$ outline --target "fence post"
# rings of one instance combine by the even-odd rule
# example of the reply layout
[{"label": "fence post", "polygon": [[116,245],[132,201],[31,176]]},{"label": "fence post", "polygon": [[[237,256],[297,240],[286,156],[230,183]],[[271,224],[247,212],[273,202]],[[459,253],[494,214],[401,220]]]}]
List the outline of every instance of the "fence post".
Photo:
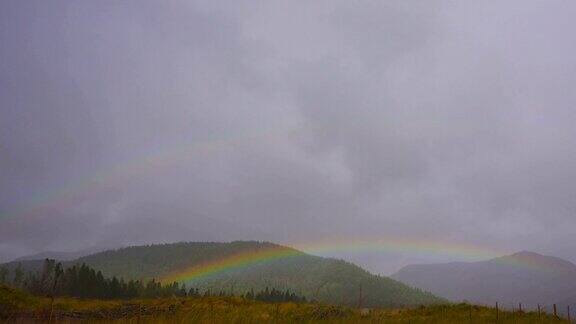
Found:
[{"label": "fence post", "polygon": [[553,313],[555,317],[559,317],[557,315],[557,309],[556,304],[553,304]]},{"label": "fence post", "polygon": [[538,318],[540,322],[541,314],[541,308],[540,304],[537,305],[538,313]]},{"label": "fence post", "polygon": [[571,305],[567,305],[567,314],[568,322],[571,323],[572,323],[571,321],[570,306]]},{"label": "fence post", "polygon": [[519,311],[521,314],[522,310],[522,303],[519,303]]},{"label": "fence post", "polygon": [[499,320],[499,313],[498,302],[496,302],[496,320],[497,324]]},{"label": "fence post", "polygon": [[472,304],[470,304],[469,307],[469,319],[471,323],[472,320]]},{"label": "fence post", "polygon": [[277,303],[276,306],[275,314],[276,322],[278,322],[280,317],[279,313],[279,309],[280,305],[281,304]]},{"label": "fence post", "polygon": [[210,317],[211,321],[213,324],[216,323],[215,318],[214,305],[212,301],[210,303]]}]

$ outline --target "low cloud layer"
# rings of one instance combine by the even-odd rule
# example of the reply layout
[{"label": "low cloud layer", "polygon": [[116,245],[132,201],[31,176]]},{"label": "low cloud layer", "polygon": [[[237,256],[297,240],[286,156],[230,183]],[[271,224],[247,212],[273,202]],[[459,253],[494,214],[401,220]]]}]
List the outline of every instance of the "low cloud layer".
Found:
[{"label": "low cloud layer", "polygon": [[[576,4],[569,2],[514,1],[510,2],[313,1],[233,1],[227,2],[199,1],[13,1],[0,4],[0,261],[44,250],[68,250],[170,241],[257,239],[293,244],[337,236],[341,242],[399,237],[506,252],[533,250],[575,260],[576,198],[576,110],[576,45],[571,34],[575,27]],[[389,273],[409,262],[455,260],[462,256],[433,256],[401,250],[385,253],[333,254],[358,262],[376,272]]]}]

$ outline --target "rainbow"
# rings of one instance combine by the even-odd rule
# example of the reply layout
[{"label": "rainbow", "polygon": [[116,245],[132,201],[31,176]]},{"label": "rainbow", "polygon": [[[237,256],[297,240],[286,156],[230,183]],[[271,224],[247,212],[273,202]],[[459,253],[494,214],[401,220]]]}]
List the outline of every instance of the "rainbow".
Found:
[{"label": "rainbow", "polygon": [[41,218],[48,214],[59,212],[79,205],[89,198],[111,189],[121,187],[133,179],[160,172],[172,166],[220,153],[224,154],[238,145],[250,145],[258,141],[274,141],[281,140],[291,133],[293,129],[280,127],[272,129],[260,129],[255,132],[245,134],[231,138],[216,138],[174,147],[150,154],[126,160],[109,168],[104,168],[89,176],[76,179],[64,186],[44,194],[33,197],[25,204],[13,208],[9,211],[0,211],[0,222],[6,222],[11,219],[28,218],[30,222],[37,218]]},{"label": "rainbow", "polygon": [[[111,168],[101,170],[89,177],[80,179],[59,190],[54,190],[50,194],[36,197],[20,209],[0,214],[0,221],[3,226],[9,226],[9,220],[14,219],[18,221],[25,217],[29,221],[34,221],[34,217],[40,218],[48,214],[76,206],[98,193],[107,191],[111,188],[119,187],[135,178],[158,172],[177,163],[183,163],[214,154],[225,153],[236,145],[252,144],[257,141],[283,140],[293,129],[276,128],[271,130],[264,130],[234,138],[219,138],[171,148],[158,153],[128,160]],[[389,238],[384,240],[380,239],[356,240],[329,239],[308,243],[286,242],[286,245],[293,246],[296,250],[280,246],[241,252],[221,259],[208,261],[177,272],[170,273],[161,280],[166,281],[185,281],[208,277],[230,270],[298,255],[303,252],[315,255],[329,256],[340,253],[350,254],[368,252],[422,254],[429,256],[441,256],[469,260],[477,260],[488,259],[507,254],[505,252],[464,244],[405,238]],[[527,261],[518,261],[515,265],[522,266],[539,267]]]},{"label": "rainbow", "polygon": [[325,238],[324,240],[308,243],[301,244],[297,243],[290,246],[312,254],[322,254],[320,255],[339,253],[362,253],[366,252],[389,253],[423,254],[431,256],[440,256],[470,260],[479,260],[493,258],[505,254],[505,252],[490,249],[461,243],[446,242],[402,237],[389,237],[385,239],[335,239]]},{"label": "rainbow", "polygon": [[[289,248],[284,246],[276,246],[244,251],[229,256],[195,265],[185,269],[172,272],[161,279],[162,282],[189,282],[203,279],[236,269],[246,268],[250,266],[301,255],[305,253],[310,254],[328,256],[335,253],[381,252],[386,253],[392,252],[397,253],[423,253],[427,255],[459,257],[469,261],[476,261],[496,258],[507,253],[488,249],[461,244],[451,244],[420,240],[396,239],[389,239],[385,240],[361,241],[339,241],[298,244],[293,245],[296,249]],[[544,271],[548,270],[528,260],[515,259],[508,261],[500,261],[514,266],[531,268]]]},{"label": "rainbow", "polygon": [[160,280],[165,283],[178,282],[197,280],[221,273],[229,270],[238,269],[251,266],[258,264],[300,255],[304,254],[297,250],[281,246],[269,247],[245,251],[238,253],[219,259],[213,260],[193,266],[187,269],[169,274]]}]

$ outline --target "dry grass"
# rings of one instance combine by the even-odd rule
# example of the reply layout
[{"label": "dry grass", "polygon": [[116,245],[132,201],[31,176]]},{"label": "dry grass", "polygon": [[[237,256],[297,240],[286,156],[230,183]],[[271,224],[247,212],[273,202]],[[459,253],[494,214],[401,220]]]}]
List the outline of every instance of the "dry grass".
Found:
[{"label": "dry grass", "polygon": [[[496,311],[492,308],[473,306],[466,304],[432,306],[407,309],[391,309],[360,310],[345,307],[310,304],[283,303],[279,304],[259,302],[236,297],[178,298],[170,298],[122,301],[82,300],[71,298],[58,298],[52,303],[49,298],[34,297],[12,289],[2,288],[0,292],[0,318],[6,323],[45,323],[49,322],[68,323],[114,323],[121,324],[152,323],[156,324],[175,323],[350,323],[496,323]],[[548,315],[538,316],[536,312],[522,313],[501,312],[498,323],[553,323],[568,322]]]}]

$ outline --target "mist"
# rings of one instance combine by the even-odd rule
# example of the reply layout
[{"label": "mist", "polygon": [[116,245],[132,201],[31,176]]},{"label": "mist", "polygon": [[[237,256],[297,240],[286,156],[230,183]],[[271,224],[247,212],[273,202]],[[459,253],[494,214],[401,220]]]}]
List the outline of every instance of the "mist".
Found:
[{"label": "mist", "polygon": [[[43,251],[69,251],[175,241],[265,240],[295,246],[337,238],[339,242],[372,241],[395,238],[508,253],[527,250],[550,254],[576,261],[576,225],[576,126],[576,43],[574,39],[576,3],[543,1],[426,1],[160,1],[7,1],[0,5],[0,262]],[[326,254],[354,261],[374,272],[388,274],[409,263],[451,261],[478,257],[402,249],[347,251],[333,249]]]}]

